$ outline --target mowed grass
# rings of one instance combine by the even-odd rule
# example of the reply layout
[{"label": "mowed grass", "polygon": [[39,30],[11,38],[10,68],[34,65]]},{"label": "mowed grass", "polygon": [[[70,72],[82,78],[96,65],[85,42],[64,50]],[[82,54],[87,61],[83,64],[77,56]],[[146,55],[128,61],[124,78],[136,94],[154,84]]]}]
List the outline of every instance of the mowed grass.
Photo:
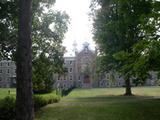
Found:
[{"label": "mowed grass", "polygon": [[124,88],[106,88],[84,89],[76,89],[71,92],[67,97],[62,98],[62,100],[58,103],[49,105],[43,108],[39,111],[36,114],[36,120],[160,120],[160,87],[138,87],[133,89],[134,96],[129,97],[123,96],[124,90]]},{"label": "mowed grass", "polygon": [[[112,96],[123,95],[125,91],[125,89],[123,88],[95,88],[93,89],[76,89],[67,96],[67,97],[71,98],[84,97],[89,97],[104,96]],[[136,87],[132,88],[132,91],[134,95],[141,96],[160,96],[160,87],[158,86],[154,86],[156,87]]]},{"label": "mowed grass", "polygon": [[[6,97],[7,96],[14,96],[15,98],[16,94],[16,89],[14,88],[0,88],[0,99],[2,99]],[[60,99],[58,95],[56,95],[56,91],[52,91],[51,93],[41,94],[37,94],[34,96],[39,96],[45,99],[49,99],[54,98]]]},{"label": "mowed grass", "polygon": [[16,95],[16,89],[14,88],[0,88],[0,99],[4,99],[3,98],[9,95],[14,96]]}]

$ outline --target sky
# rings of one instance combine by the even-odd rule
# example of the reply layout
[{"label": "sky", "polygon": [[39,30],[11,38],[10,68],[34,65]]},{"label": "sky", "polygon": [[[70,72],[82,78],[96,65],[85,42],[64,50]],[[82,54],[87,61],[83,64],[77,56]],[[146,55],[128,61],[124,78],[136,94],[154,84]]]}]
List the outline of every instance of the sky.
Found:
[{"label": "sky", "polygon": [[70,18],[70,24],[68,26],[68,31],[65,35],[65,37],[63,41],[63,46],[65,46],[68,52],[64,55],[67,56],[72,56],[73,54],[73,43],[76,42],[77,44],[77,48],[79,52],[83,47],[83,43],[88,42],[91,49],[94,49],[95,47],[95,45],[92,39],[92,33],[91,35],[92,26],[92,22],[88,19],[90,19],[88,13],[89,15],[90,10],[89,8],[91,0],[56,0],[56,2],[54,8],[57,10],[66,11]]}]

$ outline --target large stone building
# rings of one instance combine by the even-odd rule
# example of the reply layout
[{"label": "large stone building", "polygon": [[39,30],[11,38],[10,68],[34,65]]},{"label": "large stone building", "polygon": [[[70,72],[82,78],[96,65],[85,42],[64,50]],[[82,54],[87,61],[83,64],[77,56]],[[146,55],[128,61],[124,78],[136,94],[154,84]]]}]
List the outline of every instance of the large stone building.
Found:
[{"label": "large stone building", "polygon": [[16,67],[15,62],[8,60],[10,61],[5,60],[1,60],[3,61],[0,61],[0,87],[15,87],[16,81]]},{"label": "large stone building", "polygon": [[95,52],[89,49],[89,44],[87,43],[85,43],[82,50],[79,52],[75,52],[75,57],[65,57],[64,64],[67,69],[67,73],[65,73],[62,75],[56,75],[56,81],[55,86],[59,86],[65,89],[66,87],[66,89],[74,86],[75,87],[89,88],[92,87],[94,79],[95,67],[95,62],[96,56]]},{"label": "large stone building", "polygon": [[[79,52],[75,52],[75,56],[73,57],[64,57],[65,61],[64,64],[66,68],[68,71],[65,73],[61,75],[56,75],[55,77],[56,81],[55,83],[55,87],[60,87],[63,89],[67,89],[71,87],[92,88],[90,87],[121,87],[125,86],[125,83],[123,77],[118,74],[118,73],[114,71],[107,73],[104,74],[98,77],[96,75],[96,51],[90,50],[89,48],[89,44],[87,43],[85,43],[82,50]],[[157,75],[155,72],[150,72],[150,76],[146,81],[145,85],[150,86],[156,85]],[[131,81],[132,86],[135,86],[133,82]]]}]

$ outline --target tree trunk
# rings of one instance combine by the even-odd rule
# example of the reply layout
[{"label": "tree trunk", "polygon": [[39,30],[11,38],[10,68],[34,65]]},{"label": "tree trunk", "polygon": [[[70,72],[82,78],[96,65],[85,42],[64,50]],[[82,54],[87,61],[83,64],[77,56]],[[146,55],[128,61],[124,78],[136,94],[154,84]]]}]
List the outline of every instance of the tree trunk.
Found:
[{"label": "tree trunk", "polygon": [[19,28],[18,35],[19,35],[17,51],[17,86],[16,105],[16,120],[33,120],[34,118],[33,100],[32,93],[32,71],[32,52],[31,45],[32,47],[31,32],[31,8],[32,0],[20,0],[19,7],[20,7],[19,18]]},{"label": "tree trunk", "polygon": [[128,76],[125,80],[125,88],[126,86],[125,90],[125,94],[123,95],[129,96],[133,95],[132,94],[130,82],[130,80]]}]

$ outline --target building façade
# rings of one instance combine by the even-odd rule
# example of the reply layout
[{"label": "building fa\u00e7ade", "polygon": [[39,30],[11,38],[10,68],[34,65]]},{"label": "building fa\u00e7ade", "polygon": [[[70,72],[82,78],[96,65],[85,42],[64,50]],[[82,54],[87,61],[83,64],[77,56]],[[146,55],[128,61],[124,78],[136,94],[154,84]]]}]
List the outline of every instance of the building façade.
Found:
[{"label": "building fa\u00e7ade", "polygon": [[[96,51],[89,49],[89,45],[88,43],[84,43],[83,48],[80,52],[75,52],[75,56],[73,57],[64,57],[64,66],[66,67],[67,71],[66,73],[59,75],[55,75],[55,77],[56,81],[54,86],[57,87],[59,87],[63,89],[67,89],[73,87],[85,88],[100,87],[121,87],[125,86],[125,83],[123,77],[121,76],[116,72],[110,71],[112,72],[106,73],[105,73],[102,75],[98,77],[97,78],[96,71],[96,58],[97,54]],[[158,80],[157,73],[155,72],[149,72],[150,76],[146,81],[147,82],[143,85],[149,86],[153,86],[156,85],[156,81]],[[131,79],[131,85],[134,86],[136,85],[134,84]]]},{"label": "building fa\u00e7ade", "polygon": [[95,67],[96,53],[93,51],[89,49],[89,44],[87,43],[85,43],[82,50],[79,52],[75,52],[75,56],[73,57],[64,57],[64,66],[66,67],[67,71],[67,72],[61,75],[56,75],[56,81],[55,86],[60,86],[60,87],[65,89],[72,87],[90,88],[91,88],[94,83]]}]

